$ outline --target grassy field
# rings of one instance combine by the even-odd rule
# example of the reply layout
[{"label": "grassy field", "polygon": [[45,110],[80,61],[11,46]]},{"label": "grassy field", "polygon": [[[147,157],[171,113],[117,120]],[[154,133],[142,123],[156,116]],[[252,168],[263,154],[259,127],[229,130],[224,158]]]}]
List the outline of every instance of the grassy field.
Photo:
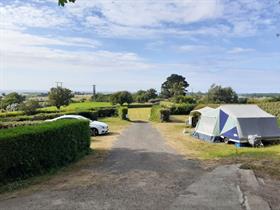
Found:
[{"label": "grassy field", "polygon": [[130,120],[133,121],[138,121],[136,120],[145,121],[149,121],[150,113],[151,108],[129,108],[128,111],[128,115]]},{"label": "grassy field", "polygon": [[[104,107],[108,107],[112,106],[111,103],[107,102],[80,102],[78,103],[72,103],[67,106],[65,106],[61,107],[61,111],[71,111],[80,110],[84,110],[92,108]],[[58,109],[54,106],[49,106],[51,107],[47,107],[40,109],[43,110],[54,111]]]},{"label": "grassy field", "polygon": [[251,148],[249,147],[237,148],[233,145],[228,145],[221,143],[217,144],[213,143],[208,143],[204,141],[193,138],[190,134],[190,129],[188,134],[183,134],[183,130],[185,129],[185,124],[181,121],[188,116],[172,116],[172,119],[177,122],[163,123],[158,123],[154,125],[162,134],[165,138],[169,144],[182,154],[189,158],[199,159],[205,161],[203,162],[210,165],[229,163],[241,163],[242,167],[254,169],[258,175],[263,176],[268,175],[275,178],[280,179],[280,170],[279,166],[280,162],[280,145],[269,146],[262,148]]}]

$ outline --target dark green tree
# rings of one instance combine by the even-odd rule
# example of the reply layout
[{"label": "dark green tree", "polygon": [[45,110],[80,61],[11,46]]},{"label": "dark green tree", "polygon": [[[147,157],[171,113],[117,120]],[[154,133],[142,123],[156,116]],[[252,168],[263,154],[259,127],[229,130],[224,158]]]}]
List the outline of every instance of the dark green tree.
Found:
[{"label": "dark green tree", "polygon": [[164,98],[169,98],[180,95],[185,95],[187,91],[186,89],[189,85],[189,84],[183,76],[175,74],[172,74],[172,75],[168,77],[161,87],[161,96]]},{"label": "dark green tree", "polygon": [[51,88],[48,94],[48,96],[50,104],[57,107],[57,109],[60,109],[61,106],[65,106],[69,104],[71,102],[71,98],[75,97],[71,90],[70,90],[66,88],[58,87],[54,87],[52,88]]},{"label": "dark green tree", "polygon": [[126,103],[129,104],[133,102],[133,98],[131,93],[127,91],[119,91],[121,92],[117,92],[113,94],[112,94],[110,99],[111,103],[115,105],[116,104],[124,105],[122,104]]},{"label": "dark green tree", "polygon": [[208,91],[207,95],[208,99],[208,102],[213,103],[238,103],[238,96],[236,92],[230,87],[225,87],[223,88],[222,86],[213,84]]},{"label": "dark green tree", "polygon": [[58,5],[61,6],[66,6],[64,5],[70,2],[74,3],[76,0],[58,0]]},{"label": "dark green tree", "polygon": [[146,92],[147,98],[148,100],[157,98],[158,97],[157,92],[155,89],[151,88],[152,89],[148,89]]},{"label": "dark green tree", "polygon": [[6,109],[6,107],[12,104],[18,104],[22,103],[25,99],[25,96],[23,96],[17,93],[17,92],[14,92],[10,93],[4,96],[3,97],[1,101],[1,108]]}]

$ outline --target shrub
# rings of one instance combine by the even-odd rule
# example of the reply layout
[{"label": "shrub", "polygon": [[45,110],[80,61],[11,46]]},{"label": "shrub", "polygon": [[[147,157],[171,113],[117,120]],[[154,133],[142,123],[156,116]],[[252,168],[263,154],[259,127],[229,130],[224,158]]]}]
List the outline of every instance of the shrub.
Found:
[{"label": "shrub", "polygon": [[83,111],[74,113],[74,114],[80,115],[87,118],[91,120],[97,120],[98,118],[98,112],[96,111]]},{"label": "shrub", "polygon": [[168,122],[169,120],[170,114],[170,110],[167,108],[162,108],[162,107],[158,105],[154,105],[151,109],[150,120],[156,122]]},{"label": "shrub", "polygon": [[120,119],[125,120],[127,120],[128,108],[126,107],[120,106],[122,107],[119,107],[118,111],[118,115]]},{"label": "shrub", "polygon": [[89,152],[90,140],[90,135],[89,126],[87,121],[67,120],[63,120],[54,122],[38,124],[38,125],[27,126],[5,129],[0,132],[0,183],[21,179],[44,173],[52,169],[58,168],[78,159]]},{"label": "shrub", "polygon": [[176,115],[186,115],[188,114],[194,109],[195,105],[196,104],[173,104],[170,108],[170,110],[171,114]]},{"label": "shrub", "polygon": [[196,103],[196,99],[194,97],[190,96],[174,96],[172,99],[173,102],[176,103],[183,103],[190,104],[194,104]]},{"label": "shrub", "polygon": [[154,105],[150,103],[143,104],[145,103],[140,103],[138,104],[130,104],[129,103],[128,108],[146,108],[151,107]]},{"label": "shrub", "polygon": [[20,104],[19,109],[25,113],[25,114],[30,115],[35,114],[37,109],[40,107],[39,104],[39,102],[35,100],[29,100],[27,101],[26,101]]},{"label": "shrub", "polygon": [[107,117],[116,116],[118,114],[117,109],[116,107],[111,107],[107,108],[101,108],[95,109],[97,113],[98,117]]},{"label": "shrub", "polygon": [[165,108],[161,108],[163,109],[160,109],[160,121],[163,122],[168,122],[170,119],[170,109]]}]

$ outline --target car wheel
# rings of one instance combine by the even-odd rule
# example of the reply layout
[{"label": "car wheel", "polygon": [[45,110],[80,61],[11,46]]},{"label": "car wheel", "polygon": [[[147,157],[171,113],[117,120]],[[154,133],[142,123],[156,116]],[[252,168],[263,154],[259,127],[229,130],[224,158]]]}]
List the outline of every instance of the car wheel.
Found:
[{"label": "car wheel", "polygon": [[229,144],[229,138],[224,138],[224,142],[225,144]]},{"label": "car wheel", "polygon": [[98,130],[96,128],[92,128],[91,131],[91,135],[93,136],[97,136],[98,134]]}]

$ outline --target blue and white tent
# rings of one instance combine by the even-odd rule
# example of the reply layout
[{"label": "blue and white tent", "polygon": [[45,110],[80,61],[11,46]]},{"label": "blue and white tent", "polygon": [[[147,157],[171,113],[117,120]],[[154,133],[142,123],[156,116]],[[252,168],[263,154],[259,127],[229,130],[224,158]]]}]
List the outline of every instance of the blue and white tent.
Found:
[{"label": "blue and white tent", "polygon": [[248,142],[248,138],[253,135],[257,136],[263,140],[276,140],[280,139],[280,130],[277,124],[277,119],[274,115],[269,114],[261,109],[256,105],[223,105],[216,109],[208,109],[202,112],[198,123],[193,134],[197,138],[209,141],[214,142],[218,140],[223,137],[235,142],[242,143]]}]

